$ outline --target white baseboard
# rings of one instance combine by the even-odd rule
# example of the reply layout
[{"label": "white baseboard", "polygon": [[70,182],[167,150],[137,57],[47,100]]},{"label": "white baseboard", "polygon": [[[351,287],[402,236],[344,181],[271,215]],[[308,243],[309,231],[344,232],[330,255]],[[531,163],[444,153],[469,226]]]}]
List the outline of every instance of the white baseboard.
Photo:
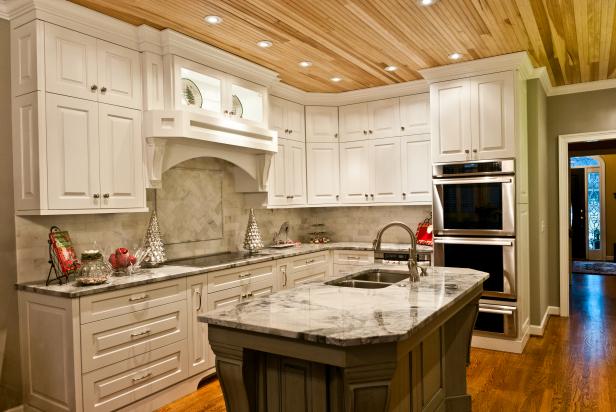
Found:
[{"label": "white baseboard", "polygon": [[550,316],[555,316],[560,314],[560,308],[555,306],[548,306],[545,312],[540,325],[530,325],[529,330],[530,334],[536,336],[543,336]]},{"label": "white baseboard", "polygon": [[478,335],[473,335],[471,343],[471,347],[493,350],[513,353],[522,354],[530,336],[528,319],[522,327],[521,332],[522,337],[519,339],[512,339],[493,337]]}]

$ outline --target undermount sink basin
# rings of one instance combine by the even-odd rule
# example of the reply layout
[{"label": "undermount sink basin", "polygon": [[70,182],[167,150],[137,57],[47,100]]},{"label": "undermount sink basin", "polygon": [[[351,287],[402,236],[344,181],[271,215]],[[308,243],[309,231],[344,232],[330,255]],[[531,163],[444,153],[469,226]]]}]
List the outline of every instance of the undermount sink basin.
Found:
[{"label": "undermount sink basin", "polygon": [[359,273],[338,279],[326,282],[327,285],[342,287],[373,289],[384,288],[392,285],[393,284],[409,278],[409,274],[390,271],[385,271],[377,269],[370,269],[372,270],[363,271]]}]

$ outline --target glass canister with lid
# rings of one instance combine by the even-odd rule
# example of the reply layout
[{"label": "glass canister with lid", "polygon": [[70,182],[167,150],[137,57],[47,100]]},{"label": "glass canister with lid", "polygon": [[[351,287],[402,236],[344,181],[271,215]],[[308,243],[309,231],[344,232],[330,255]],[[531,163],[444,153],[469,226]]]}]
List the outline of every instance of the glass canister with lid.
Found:
[{"label": "glass canister with lid", "polygon": [[104,284],[112,273],[112,267],[103,259],[102,253],[98,250],[86,250],[81,255],[81,266],[78,272],[77,283],[83,286]]}]

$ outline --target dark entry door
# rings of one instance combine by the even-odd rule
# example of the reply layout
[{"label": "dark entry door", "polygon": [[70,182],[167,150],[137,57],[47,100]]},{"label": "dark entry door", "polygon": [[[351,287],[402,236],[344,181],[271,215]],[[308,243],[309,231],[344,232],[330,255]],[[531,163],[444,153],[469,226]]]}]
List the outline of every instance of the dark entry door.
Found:
[{"label": "dark entry door", "polygon": [[586,260],[586,232],[585,228],[586,211],[585,188],[585,168],[570,169],[570,190],[572,218],[572,224],[570,232],[572,249],[572,258],[575,260]]}]

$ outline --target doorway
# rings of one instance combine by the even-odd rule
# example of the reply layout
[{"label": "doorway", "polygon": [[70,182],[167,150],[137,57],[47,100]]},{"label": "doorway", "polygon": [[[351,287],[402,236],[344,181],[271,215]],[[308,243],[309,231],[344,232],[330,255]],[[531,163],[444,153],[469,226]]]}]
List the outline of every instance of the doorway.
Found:
[{"label": "doorway", "polygon": [[616,264],[604,261],[614,259],[611,243],[616,243],[612,234],[608,238],[606,226],[613,226],[606,221],[615,221],[616,213],[609,211],[606,219],[606,209],[616,206],[616,190],[610,187],[606,190],[606,175],[616,175],[615,170],[607,171],[604,159],[608,156],[616,156],[616,131],[587,133],[559,136],[559,246],[560,286],[560,316],[569,316],[569,296],[571,281],[574,272],[600,275],[616,275]]}]

